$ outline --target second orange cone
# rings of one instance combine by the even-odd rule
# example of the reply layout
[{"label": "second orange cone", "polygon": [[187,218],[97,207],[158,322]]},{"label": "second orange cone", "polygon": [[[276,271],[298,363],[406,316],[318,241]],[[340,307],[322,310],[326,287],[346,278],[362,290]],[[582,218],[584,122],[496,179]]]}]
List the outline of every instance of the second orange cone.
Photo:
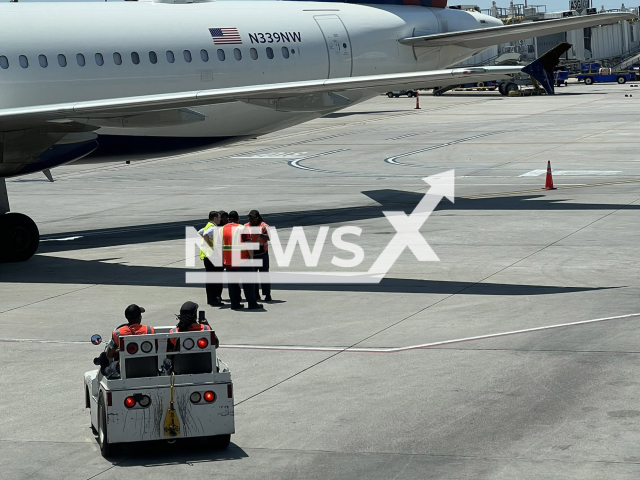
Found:
[{"label": "second orange cone", "polygon": [[551,169],[550,161],[548,161],[547,171],[546,176],[546,180],[544,189],[551,190],[556,189],[553,184],[552,174]]}]

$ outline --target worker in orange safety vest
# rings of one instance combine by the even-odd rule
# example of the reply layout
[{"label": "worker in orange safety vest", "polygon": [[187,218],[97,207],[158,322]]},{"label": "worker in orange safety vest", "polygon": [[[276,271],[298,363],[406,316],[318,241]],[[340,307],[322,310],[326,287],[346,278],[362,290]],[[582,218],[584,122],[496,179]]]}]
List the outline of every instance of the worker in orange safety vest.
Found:
[{"label": "worker in orange safety vest", "polygon": [[[229,222],[222,228],[223,256],[223,263],[227,272],[238,274],[253,272],[255,271],[254,266],[242,265],[248,262],[252,257],[253,251],[247,249],[243,244],[251,242],[250,230],[244,225],[239,225],[239,215],[235,210],[229,213]],[[247,281],[243,281],[242,289],[248,303],[248,309],[259,309],[263,306],[257,303],[255,292],[255,283]],[[228,286],[232,309],[237,310],[245,307],[241,303],[241,292],[239,282],[230,280]]]},{"label": "worker in orange safety vest", "polygon": [[[269,267],[269,258],[268,243],[270,239],[269,234],[269,225],[264,222],[259,212],[254,209],[248,215],[249,221],[246,226],[260,229],[260,233],[251,233],[251,240],[254,244],[259,242],[259,249],[253,252],[253,259],[262,261],[262,265],[254,267],[256,272],[263,272],[262,278],[268,277]],[[262,292],[264,296],[264,301],[272,301],[271,292],[271,285],[269,281],[256,283],[255,292],[257,302],[261,300],[259,293],[259,286],[262,285]]]}]

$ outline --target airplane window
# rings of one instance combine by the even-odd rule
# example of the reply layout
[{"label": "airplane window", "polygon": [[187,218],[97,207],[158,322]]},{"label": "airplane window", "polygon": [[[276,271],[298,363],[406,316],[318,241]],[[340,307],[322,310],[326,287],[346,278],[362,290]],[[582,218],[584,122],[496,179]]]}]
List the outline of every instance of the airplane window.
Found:
[{"label": "airplane window", "polygon": [[274,57],[274,53],[271,47],[267,47],[266,50],[267,57],[270,59],[273,59]]},{"label": "airplane window", "polygon": [[117,65],[121,65],[122,63],[122,58],[120,53],[116,52],[113,55],[114,63]]},{"label": "airplane window", "polygon": [[28,68],[28,60],[26,56],[22,55],[20,55],[19,58],[19,62],[22,68]]},{"label": "airplane window", "polygon": [[236,48],[234,50],[234,55],[235,59],[239,61],[240,60],[242,59],[242,55],[240,50]]},{"label": "airplane window", "polygon": [[0,56],[0,67],[3,69],[8,69],[9,65],[9,64],[8,60],[6,56]]},{"label": "airplane window", "polygon": [[254,60],[257,60],[258,58],[258,54],[256,49],[255,48],[251,48],[250,51],[251,58]]},{"label": "airplane window", "polygon": [[85,66],[85,59],[84,55],[79,53],[79,54],[76,55],[76,57],[78,65],[82,67]]},{"label": "airplane window", "polygon": [[282,54],[284,58],[289,58],[289,51],[287,47],[283,46],[281,50],[282,50]]},{"label": "airplane window", "polygon": [[209,60],[209,56],[207,50],[202,49],[200,53],[202,61],[204,62],[208,62]]},{"label": "airplane window", "polygon": [[171,51],[167,51],[166,53],[167,61],[170,63],[174,63],[175,61],[175,57],[173,52]]},{"label": "airplane window", "polygon": [[67,65],[67,61],[65,55],[61,54],[59,54],[58,57],[58,62],[61,67],[66,67]]},{"label": "airplane window", "polygon": [[137,65],[138,64],[140,63],[140,58],[138,53],[136,52],[132,52],[131,55],[132,62]]},{"label": "airplane window", "polygon": [[44,55],[39,55],[38,60],[39,58],[39,63],[42,68],[47,68],[48,64],[47,57]]},{"label": "airplane window", "polygon": [[100,66],[104,65],[104,59],[102,54],[100,53],[96,53],[95,56],[95,60],[97,65]]},{"label": "airplane window", "polygon": [[224,50],[220,49],[218,49],[217,52],[218,59],[221,61],[224,61],[226,57],[225,58],[225,54]]},{"label": "airplane window", "polygon": [[149,59],[152,64],[156,64],[158,60],[156,52],[152,51],[150,51],[149,54]]},{"label": "airplane window", "polygon": [[291,54],[295,54],[295,49],[291,49]]},{"label": "airplane window", "polygon": [[187,63],[190,63],[192,60],[192,56],[190,51],[185,49],[183,53],[184,59]]}]

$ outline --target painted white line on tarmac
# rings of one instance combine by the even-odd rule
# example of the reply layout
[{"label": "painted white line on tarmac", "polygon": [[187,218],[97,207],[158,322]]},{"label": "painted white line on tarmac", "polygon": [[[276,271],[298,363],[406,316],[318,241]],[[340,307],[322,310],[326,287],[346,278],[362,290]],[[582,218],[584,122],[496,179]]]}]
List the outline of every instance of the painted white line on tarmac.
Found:
[{"label": "painted white line on tarmac", "polygon": [[[608,176],[620,174],[623,172],[621,171],[579,171],[581,170],[572,171],[566,170],[568,171],[553,171],[552,174],[554,176]],[[542,169],[537,169],[518,176],[521,177],[536,177],[546,175],[547,171]]]},{"label": "painted white line on tarmac", "polygon": [[525,329],[456,339],[395,348],[381,348],[317,347],[293,346],[244,345],[220,345],[220,348],[231,349],[275,350],[294,351],[346,352],[359,353],[395,353],[419,349],[423,349],[460,343],[481,340],[554,329],[595,323],[607,321],[631,318],[640,316],[640,312],[632,314],[594,319]]},{"label": "painted white line on tarmac", "polygon": [[[408,346],[404,347],[386,348],[335,347],[329,346],[316,347],[304,346],[253,345],[220,345],[219,349],[269,350],[290,351],[331,352],[372,353],[395,353],[413,350],[430,348],[472,341],[496,338],[520,334],[596,323],[608,321],[640,317],[640,312],[631,314],[593,319],[531,328],[476,336]],[[25,343],[78,344],[90,344],[90,341],[76,341],[29,339],[0,338],[0,343]]]},{"label": "painted white line on tarmac", "polygon": [[83,236],[73,236],[71,237],[59,238],[55,238],[43,239],[39,241],[41,242],[62,241],[71,241],[83,238]]}]

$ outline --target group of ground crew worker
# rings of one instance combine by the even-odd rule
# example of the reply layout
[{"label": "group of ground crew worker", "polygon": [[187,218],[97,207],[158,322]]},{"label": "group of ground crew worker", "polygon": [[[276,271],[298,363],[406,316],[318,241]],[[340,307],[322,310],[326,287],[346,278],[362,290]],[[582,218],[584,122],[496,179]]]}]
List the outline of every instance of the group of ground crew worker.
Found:
[{"label": "group of ground crew worker", "polygon": [[[270,239],[269,228],[257,210],[253,210],[248,214],[249,222],[243,225],[239,223],[239,216],[237,212],[213,211],[209,212],[209,221],[198,233],[202,236],[201,257],[207,272],[252,273],[246,277],[249,281],[242,281],[242,287],[250,310],[261,309],[259,289],[261,284],[265,301],[272,301],[270,283],[266,282],[255,283],[254,277],[256,272],[268,275],[269,269],[268,243]],[[131,335],[155,334],[154,327],[142,324],[142,315],[146,310],[135,304],[127,306],[125,313],[126,323],[114,328],[109,344],[106,349],[95,362],[107,378],[120,378],[119,350],[121,337]],[[198,303],[188,301],[183,304],[177,317],[179,324],[169,332],[200,331],[212,330],[205,318],[198,318]],[[224,306],[221,296],[223,287],[221,277],[219,282],[206,282],[207,304],[211,306]],[[232,309],[236,310],[244,308],[241,296],[241,288],[236,276],[228,284],[229,295]],[[176,338],[170,338],[166,351],[176,351],[180,346]],[[261,266],[246,266],[247,260],[261,260]],[[247,248],[244,244],[253,244],[253,248]],[[216,336],[215,341],[216,347],[220,344]]]},{"label": "group of ground crew worker", "polygon": [[[250,279],[255,277],[255,272],[259,272],[263,281],[268,276],[269,268],[269,262],[268,243],[270,239],[269,234],[269,227],[257,210],[251,210],[248,215],[249,222],[243,225],[239,223],[239,216],[237,212],[213,211],[209,212],[209,221],[198,233],[202,236],[203,240],[200,257],[207,272],[216,272],[221,275],[223,271],[236,274],[233,280],[228,280],[228,287],[231,309],[236,310],[243,308],[240,283],[236,280],[239,276],[243,278],[242,289],[248,304],[247,309],[252,310],[264,308],[257,301],[261,300],[259,289],[261,284],[265,302],[272,301],[271,294],[271,284],[267,281],[258,282]],[[221,280],[217,282],[206,282],[207,305],[223,307],[222,296],[223,285]],[[249,260],[256,260],[260,266],[248,266]],[[254,249],[250,249],[244,244],[253,244]]]}]

